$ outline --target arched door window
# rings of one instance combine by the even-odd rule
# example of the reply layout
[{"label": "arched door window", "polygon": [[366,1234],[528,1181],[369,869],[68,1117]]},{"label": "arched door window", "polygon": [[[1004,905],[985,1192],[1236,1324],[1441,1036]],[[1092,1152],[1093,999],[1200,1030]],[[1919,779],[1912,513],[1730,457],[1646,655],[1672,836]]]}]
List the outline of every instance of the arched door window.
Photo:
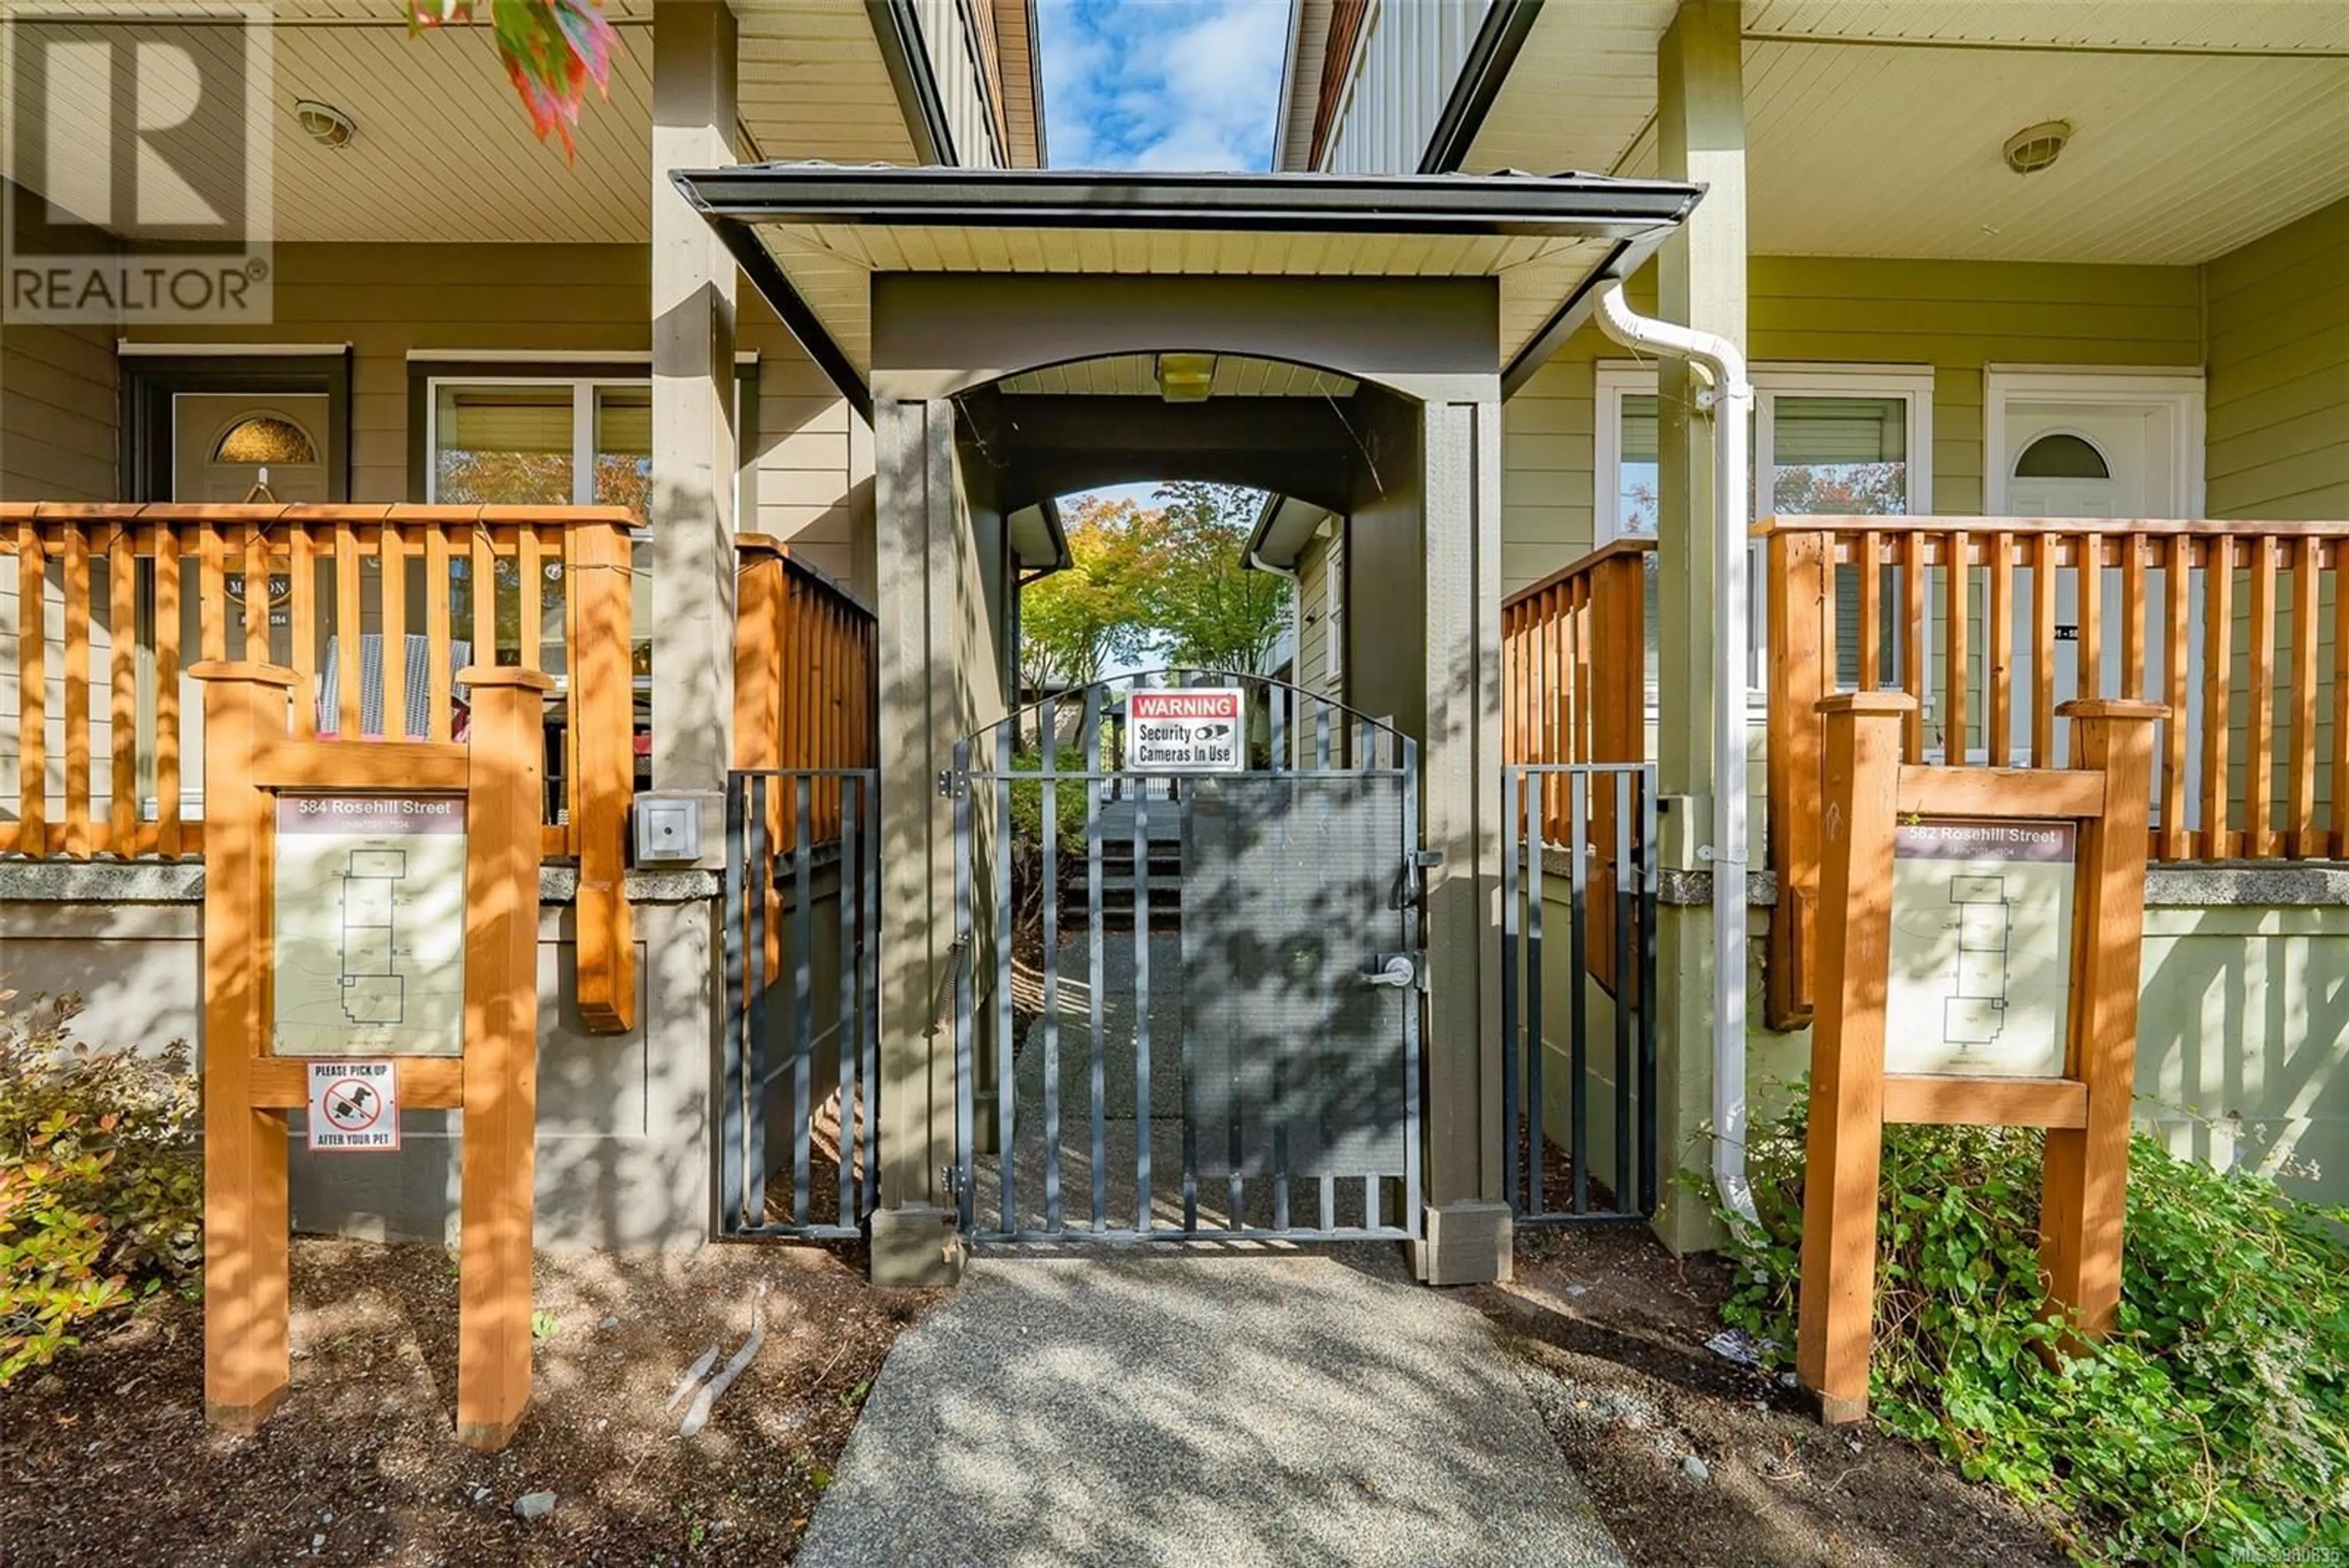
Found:
[{"label": "arched door window", "polygon": [[315,441],[300,425],[279,415],[262,413],[241,418],[220,436],[212,456],[215,462],[240,465],[290,465],[316,463],[319,460]]}]

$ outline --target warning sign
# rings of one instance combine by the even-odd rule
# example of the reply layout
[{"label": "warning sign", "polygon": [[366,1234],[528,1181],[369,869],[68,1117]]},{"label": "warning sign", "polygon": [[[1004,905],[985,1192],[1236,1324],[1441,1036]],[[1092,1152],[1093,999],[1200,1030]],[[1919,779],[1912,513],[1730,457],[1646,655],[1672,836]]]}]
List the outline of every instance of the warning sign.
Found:
[{"label": "warning sign", "polygon": [[1986,819],[1938,819],[1900,824],[1896,830],[1885,1067],[1892,1073],[2061,1076],[2065,1067],[2076,826],[2070,822]]},{"label": "warning sign", "polygon": [[1129,696],[1126,767],[1146,773],[1238,773],[1244,770],[1246,753],[1243,693],[1237,688],[1133,691]]},{"label": "warning sign", "polygon": [[392,1060],[312,1062],[308,1064],[308,1148],[338,1152],[397,1149],[400,1147],[396,1068]]}]

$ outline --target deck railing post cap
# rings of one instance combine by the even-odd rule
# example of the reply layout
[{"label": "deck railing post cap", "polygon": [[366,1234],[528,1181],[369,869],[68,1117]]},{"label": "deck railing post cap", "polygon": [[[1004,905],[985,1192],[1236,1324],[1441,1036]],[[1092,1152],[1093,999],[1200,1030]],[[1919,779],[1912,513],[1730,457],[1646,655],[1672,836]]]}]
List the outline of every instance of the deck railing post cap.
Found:
[{"label": "deck railing post cap", "polygon": [[290,668],[255,660],[226,659],[204,659],[189,666],[185,672],[193,680],[221,682],[241,682],[292,689],[299,684],[299,675]]},{"label": "deck railing post cap", "polygon": [[1918,707],[1915,697],[1904,691],[1876,691],[1836,692],[1821,699],[1816,704],[1816,711],[1825,716],[1847,713],[1861,717],[1905,716]]}]

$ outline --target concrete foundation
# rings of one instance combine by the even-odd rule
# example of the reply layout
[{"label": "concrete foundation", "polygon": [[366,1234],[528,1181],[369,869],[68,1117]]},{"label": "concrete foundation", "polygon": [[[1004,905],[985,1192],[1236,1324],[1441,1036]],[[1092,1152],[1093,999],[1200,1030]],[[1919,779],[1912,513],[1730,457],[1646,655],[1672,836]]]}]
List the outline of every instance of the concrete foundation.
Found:
[{"label": "concrete foundation", "polygon": [[905,1288],[951,1287],[959,1284],[968,1261],[968,1248],[960,1236],[957,1217],[954,1210],[926,1206],[876,1210],[870,1220],[870,1277],[874,1285]]},{"label": "concrete foundation", "polygon": [[1506,1203],[1464,1202],[1424,1210],[1424,1238],[1408,1245],[1413,1275],[1429,1285],[1446,1286],[1503,1282],[1513,1275],[1513,1215]]},{"label": "concrete foundation", "polygon": [[[711,1076],[720,997],[714,987],[718,878],[707,873],[631,874],[638,955],[637,1027],[626,1034],[589,1033],[576,1013],[571,870],[551,867],[542,875],[539,981],[544,998],[540,1032],[535,1237],[539,1246],[696,1247],[713,1234]],[[89,1044],[155,1049],[181,1039],[202,1050],[201,865],[50,863],[0,867],[0,987],[43,993],[78,992],[86,1002],[73,1033]],[[415,1109],[403,1114],[403,1147],[396,1153],[308,1154],[304,1113],[289,1112],[290,1201],[295,1229],[373,1239],[452,1242],[457,1237],[461,1113]]]}]

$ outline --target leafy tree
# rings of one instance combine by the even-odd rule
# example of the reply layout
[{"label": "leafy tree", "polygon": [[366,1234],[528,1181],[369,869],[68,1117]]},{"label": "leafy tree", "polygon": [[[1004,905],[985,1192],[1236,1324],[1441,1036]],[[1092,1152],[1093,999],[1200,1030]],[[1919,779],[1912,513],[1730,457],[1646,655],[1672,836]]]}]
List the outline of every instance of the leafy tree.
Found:
[{"label": "leafy tree", "polygon": [[1137,658],[1149,637],[1141,584],[1145,574],[1143,554],[1157,516],[1132,502],[1086,496],[1065,528],[1072,565],[1027,587],[1021,597],[1020,676],[1024,684],[1037,691],[1064,690],[1097,682],[1110,660]]},{"label": "leafy tree", "polygon": [[1288,606],[1290,584],[1277,574],[1248,570],[1244,555],[1260,504],[1260,493],[1237,486],[1184,481],[1163,485],[1154,494],[1159,504],[1143,552],[1144,568],[1137,587],[1144,622],[1163,635],[1172,665],[1250,671],[1259,669],[1278,639]]},{"label": "leafy tree", "polygon": [[1211,670],[1256,670],[1281,633],[1289,585],[1275,574],[1249,571],[1243,557],[1259,502],[1257,493],[1234,486],[1180,481],[1158,489],[1154,507],[1088,495],[1078,505],[1067,530],[1072,565],[1026,589],[1022,601],[1020,672],[1024,683],[1034,690],[1063,690],[1097,681],[1112,659],[1133,661],[1161,649],[1169,664]]}]

